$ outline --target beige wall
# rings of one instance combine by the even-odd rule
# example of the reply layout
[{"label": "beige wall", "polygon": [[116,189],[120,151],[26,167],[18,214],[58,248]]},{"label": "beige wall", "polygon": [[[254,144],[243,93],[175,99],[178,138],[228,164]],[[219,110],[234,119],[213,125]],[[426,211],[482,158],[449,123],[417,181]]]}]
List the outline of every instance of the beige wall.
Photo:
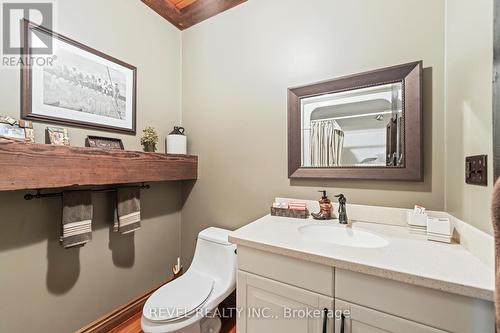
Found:
[{"label": "beige wall", "polygon": [[[267,213],[274,196],[298,197],[308,199],[319,199],[318,190],[327,188],[330,195],[343,192],[351,203],[401,207],[410,207],[419,202],[430,209],[443,210],[444,203],[444,1],[428,0],[358,0],[352,1],[334,0],[328,1],[274,0],[252,0],[212,19],[208,20],[183,32],[183,124],[188,130],[190,152],[200,155],[200,175],[196,184],[185,188],[185,198],[189,194],[182,211],[182,254],[185,259],[192,257],[195,237],[202,228],[212,225],[235,229]],[[291,181],[287,178],[286,89],[289,87],[416,60],[423,60],[425,68],[425,177],[424,183],[356,181]]]},{"label": "beige wall", "polygon": [[[112,221],[112,195],[98,194],[94,196],[95,213],[93,241],[81,249],[63,250],[58,243],[61,210],[60,199],[47,199],[30,202],[23,201],[23,192],[0,193],[1,226],[0,245],[0,332],[32,332],[65,333],[71,332],[142,293],[170,276],[170,268],[179,252],[180,214],[180,184],[154,184],[152,189],[143,192],[143,228],[134,235],[121,237],[109,232],[109,226]],[[54,30],[136,66],[138,70],[138,130],[153,124],[163,137],[180,118],[180,32],[138,0],[60,0],[58,4],[58,23]],[[0,113],[19,118],[20,110],[19,69],[0,71]],[[90,133],[122,138],[127,149],[140,149],[138,137],[70,128],[71,141],[74,146],[82,146],[85,138]],[[36,124],[36,135],[39,142],[44,140],[44,124]]]},{"label": "beige wall", "polygon": [[[448,0],[446,8],[446,208],[450,213],[487,232],[492,234],[492,228],[490,220],[490,198],[493,186],[492,107],[493,25],[493,0]],[[487,154],[489,158],[489,184],[487,188],[465,184],[464,178],[465,170],[465,156]]]}]

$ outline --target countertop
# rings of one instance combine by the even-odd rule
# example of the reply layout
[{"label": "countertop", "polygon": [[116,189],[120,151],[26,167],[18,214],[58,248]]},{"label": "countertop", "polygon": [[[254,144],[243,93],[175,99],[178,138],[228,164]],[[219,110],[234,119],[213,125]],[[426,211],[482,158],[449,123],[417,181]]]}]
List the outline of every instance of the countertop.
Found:
[{"label": "countertop", "polygon": [[338,221],[316,221],[310,218],[305,220],[267,215],[235,231],[229,236],[229,240],[235,244],[330,266],[385,278],[411,284],[489,301],[493,301],[494,293],[494,271],[459,244],[447,244],[428,241],[424,235],[411,234],[406,227],[354,221],[350,227],[375,233],[389,241],[387,246],[379,248],[363,248],[343,246],[322,242],[308,240],[298,231],[298,227],[314,224],[335,224],[339,226]]}]

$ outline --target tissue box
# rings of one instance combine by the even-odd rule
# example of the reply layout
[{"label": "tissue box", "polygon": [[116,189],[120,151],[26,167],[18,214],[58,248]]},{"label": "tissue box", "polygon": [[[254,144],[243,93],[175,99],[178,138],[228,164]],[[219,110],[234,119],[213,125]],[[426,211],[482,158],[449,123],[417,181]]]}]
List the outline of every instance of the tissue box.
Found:
[{"label": "tissue box", "polygon": [[420,214],[418,214],[413,211],[407,211],[407,221],[408,225],[412,226],[427,227],[427,222],[428,216],[426,213]]},{"label": "tissue box", "polygon": [[453,230],[453,226],[448,218],[429,218],[427,222],[427,232],[431,234],[433,234],[445,236],[452,236]]}]

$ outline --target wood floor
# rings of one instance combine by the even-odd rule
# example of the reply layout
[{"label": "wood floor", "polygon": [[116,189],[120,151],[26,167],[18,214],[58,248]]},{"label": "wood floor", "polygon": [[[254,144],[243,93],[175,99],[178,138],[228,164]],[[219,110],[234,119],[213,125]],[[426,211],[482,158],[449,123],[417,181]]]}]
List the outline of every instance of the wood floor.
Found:
[{"label": "wood floor", "polygon": [[110,333],[144,333],[142,332],[140,323],[142,312],[139,312],[126,321],[119,326],[108,332]]},{"label": "wood floor", "polygon": [[[141,328],[141,323],[142,311],[144,304],[153,292],[173,279],[169,279],[156,287],[151,289],[144,294],[126,304],[103,316],[95,321],[76,331],[76,333],[144,333]],[[236,333],[236,317],[237,313],[236,308],[236,290],[225,299],[218,305],[218,312],[222,319],[222,325],[220,333]]]},{"label": "wood floor", "polygon": [[[133,316],[128,320],[117,327],[108,332],[110,333],[143,333],[140,323],[141,317],[141,311]],[[223,325],[220,333],[236,333],[236,325],[235,318],[230,318],[232,319],[223,320]]]}]

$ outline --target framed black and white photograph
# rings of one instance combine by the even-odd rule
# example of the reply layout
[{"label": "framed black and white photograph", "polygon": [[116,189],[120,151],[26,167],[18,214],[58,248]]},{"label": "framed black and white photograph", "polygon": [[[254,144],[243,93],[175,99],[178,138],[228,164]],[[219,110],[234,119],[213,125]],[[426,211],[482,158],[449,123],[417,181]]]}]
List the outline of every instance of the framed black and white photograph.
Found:
[{"label": "framed black and white photograph", "polygon": [[22,70],[22,115],[23,119],[36,120],[95,129],[136,134],[136,71],[135,67],[73,40],[24,20],[24,43],[23,47],[25,59],[31,59],[31,45],[35,45],[41,34],[53,39],[53,53],[51,61],[47,61],[42,65],[33,64],[33,66],[23,65]]}]

